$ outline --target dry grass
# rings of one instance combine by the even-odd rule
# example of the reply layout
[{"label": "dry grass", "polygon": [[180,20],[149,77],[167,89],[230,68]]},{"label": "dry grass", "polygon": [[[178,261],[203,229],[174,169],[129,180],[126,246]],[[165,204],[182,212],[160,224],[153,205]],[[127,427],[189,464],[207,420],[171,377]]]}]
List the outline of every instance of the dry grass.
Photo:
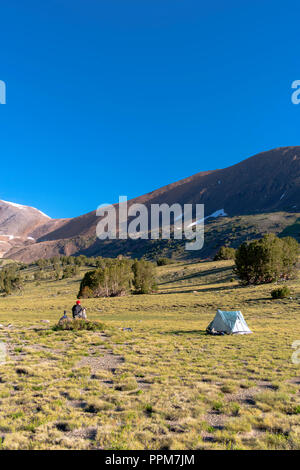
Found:
[{"label": "dry grass", "polygon": [[[0,339],[6,343],[9,353],[6,364],[0,366],[0,448],[9,449],[282,449],[300,449],[300,424],[299,367],[291,362],[291,343],[300,338],[299,309],[300,288],[298,280],[288,283],[292,290],[293,299],[273,300],[269,296],[273,286],[241,288],[233,278],[231,262],[212,262],[206,263],[169,265],[158,269],[160,289],[158,294],[104,299],[88,299],[84,301],[90,319],[104,322],[105,331],[53,331],[52,327],[66,308],[69,312],[78,290],[79,279],[41,282],[39,286],[32,282],[27,284],[23,294],[0,298],[0,322],[5,326],[11,323],[13,327],[0,329]],[[243,336],[207,336],[204,330],[218,309],[241,309],[254,334]]]}]

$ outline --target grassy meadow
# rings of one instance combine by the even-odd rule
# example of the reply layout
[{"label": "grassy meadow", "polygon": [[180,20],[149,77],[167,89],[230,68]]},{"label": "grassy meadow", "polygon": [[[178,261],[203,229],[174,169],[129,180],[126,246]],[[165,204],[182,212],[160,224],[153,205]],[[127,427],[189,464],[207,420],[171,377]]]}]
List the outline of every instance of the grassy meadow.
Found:
[{"label": "grassy meadow", "polygon": [[[300,288],[298,279],[286,283],[292,288],[292,299],[271,300],[272,284],[255,287],[240,287],[232,271],[232,261],[196,263],[179,263],[157,268],[159,290],[157,294],[83,300],[89,319],[104,322],[103,331],[53,331],[52,327],[67,309],[69,313],[77,295],[80,281],[86,268],[75,278],[57,281],[26,282],[22,293],[0,298],[0,339],[7,345],[7,361],[0,366],[0,449],[249,449],[300,449],[300,366],[292,363],[292,343],[300,338],[299,310]],[[241,310],[254,335],[207,336],[205,330],[218,308]]]}]

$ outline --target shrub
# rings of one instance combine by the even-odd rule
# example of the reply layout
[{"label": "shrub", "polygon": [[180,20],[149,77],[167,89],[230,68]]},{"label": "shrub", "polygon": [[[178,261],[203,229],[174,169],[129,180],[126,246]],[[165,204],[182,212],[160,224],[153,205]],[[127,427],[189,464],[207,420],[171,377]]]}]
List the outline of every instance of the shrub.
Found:
[{"label": "shrub", "polygon": [[16,265],[11,265],[2,269],[0,272],[0,292],[2,292],[7,295],[11,294],[13,291],[22,289],[23,283],[20,275],[17,269]]},{"label": "shrub", "polygon": [[104,324],[99,322],[81,319],[69,319],[67,320],[59,323],[55,325],[52,329],[55,331],[73,330],[74,331],[84,330],[95,331],[103,331],[104,329]]},{"label": "shrub", "polygon": [[103,258],[99,257],[97,258],[96,258],[95,262],[96,268],[99,268],[97,269],[102,268],[102,270],[105,266],[105,260]]},{"label": "shrub", "polygon": [[83,255],[79,255],[79,256],[74,258],[74,261],[75,265],[79,266],[83,266],[87,264],[88,257],[87,259],[87,257]]},{"label": "shrub", "polygon": [[79,271],[78,272],[78,267],[74,265],[68,265],[64,268],[63,273],[62,279],[67,279],[73,277],[77,275]]},{"label": "shrub", "polygon": [[60,267],[56,266],[54,269],[54,271],[53,275],[55,280],[59,280],[61,275],[61,272]]},{"label": "shrub", "polygon": [[44,274],[40,269],[34,273],[34,280],[37,281],[42,280],[44,278]]},{"label": "shrub", "polygon": [[40,259],[36,261],[36,265],[41,269],[45,268],[48,264],[48,261],[45,259]]},{"label": "shrub", "polygon": [[65,256],[65,255],[60,257],[61,263],[64,266],[70,265],[74,264],[74,257],[70,256]]},{"label": "shrub", "polygon": [[172,260],[168,258],[164,257],[166,258],[158,258],[156,262],[157,264],[157,266],[163,266],[168,265],[172,263]]},{"label": "shrub", "polygon": [[271,295],[273,299],[281,299],[289,297],[291,294],[291,293],[290,289],[286,286],[283,287],[279,288],[278,288],[271,291]]},{"label": "shrub", "polygon": [[93,292],[91,288],[86,285],[81,289],[81,290],[79,294],[80,298],[86,299],[88,298],[92,298],[93,296]]},{"label": "shrub", "polygon": [[142,294],[147,294],[151,292],[156,289],[156,282],[155,278],[154,267],[152,263],[144,260],[139,260],[141,261],[136,260],[133,265],[132,270],[133,268],[134,277],[133,284],[135,289],[135,293]]},{"label": "shrub", "polygon": [[236,251],[234,248],[231,248],[226,246],[222,246],[216,254],[214,258],[214,261],[223,260],[228,260],[235,259],[235,255]]},{"label": "shrub", "polygon": [[78,298],[110,297],[126,295],[134,285],[135,293],[144,294],[152,292],[156,287],[154,271],[154,264],[144,260],[132,262],[130,259],[118,259],[114,260],[108,259],[101,259],[102,268],[87,272],[81,282],[79,291]]},{"label": "shrub", "polygon": [[243,243],[236,252],[235,261],[235,266],[234,270],[243,285],[268,283],[282,279],[289,279],[294,273],[296,263],[298,258],[299,246],[297,241],[290,237],[281,239],[272,234],[267,234],[262,239],[253,241],[249,243]]},{"label": "shrub", "polygon": [[107,265],[101,269],[97,269],[86,273],[81,283],[78,298],[101,297],[111,297],[125,295],[130,289],[133,275],[130,262],[126,260],[118,261],[119,260],[114,260],[107,263]]}]

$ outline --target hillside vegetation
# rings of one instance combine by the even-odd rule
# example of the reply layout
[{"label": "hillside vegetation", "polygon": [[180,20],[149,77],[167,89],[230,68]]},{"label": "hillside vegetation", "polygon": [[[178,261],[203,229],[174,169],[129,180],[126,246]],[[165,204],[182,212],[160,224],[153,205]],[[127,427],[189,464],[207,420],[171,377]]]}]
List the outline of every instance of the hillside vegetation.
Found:
[{"label": "hillside vegetation", "polygon": [[[36,268],[32,267],[23,289],[0,299],[0,340],[5,342],[8,352],[7,362],[0,366],[0,440],[2,449],[285,449],[300,449],[300,397],[299,392],[300,380],[299,365],[292,363],[292,343],[300,338],[299,313],[300,291],[298,278],[277,285],[291,288],[291,298],[272,300],[271,291],[277,284],[241,287],[235,278],[232,260],[198,263],[174,263],[157,268],[158,290],[157,294],[83,300],[89,319],[103,323],[103,331],[55,331],[54,326],[65,309],[69,312],[76,298],[83,275],[90,268],[77,266],[79,271],[73,278],[32,280]],[[205,334],[205,329],[214,316],[217,308],[241,310],[253,334],[244,336],[210,336]]]}]

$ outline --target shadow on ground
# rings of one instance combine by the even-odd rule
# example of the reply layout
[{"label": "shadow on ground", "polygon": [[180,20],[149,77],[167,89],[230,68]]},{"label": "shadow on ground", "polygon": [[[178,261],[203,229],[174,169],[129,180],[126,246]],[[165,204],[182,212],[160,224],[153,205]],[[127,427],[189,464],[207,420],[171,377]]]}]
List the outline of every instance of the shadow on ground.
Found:
[{"label": "shadow on ground", "polygon": [[165,334],[170,334],[183,335],[187,335],[204,336],[208,336],[205,330],[174,330],[170,331],[166,331],[162,333]]},{"label": "shadow on ground", "polygon": [[164,291],[159,292],[156,294],[161,295],[178,294],[195,293],[199,294],[207,292],[221,292],[241,288],[241,286],[237,285],[231,286],[221,287],[223,288],[218,287],[204,288],[199,288],[199,285],[195,286],[190,288],[191,289],[177,290],[173,290],[175,289],[171,287],[169,288],[164,288]]},{"label": "shadow on ground", "polygon": [[[230,265],[229,267],[225,266],[227,267],[215,268],[204,271],[198,272],[185,276],[179,277],[160,283],[160,285],[170,284],[176,282],[184,281],[193,279],[204,278],[210,275],[225,273],[227,272],[229,277],[229,273],[232,273],[232,268]],[[222,279],[217,279],[213,282],[218,283],[225,283],[223,282],[227,280],[222,277]]]}]

